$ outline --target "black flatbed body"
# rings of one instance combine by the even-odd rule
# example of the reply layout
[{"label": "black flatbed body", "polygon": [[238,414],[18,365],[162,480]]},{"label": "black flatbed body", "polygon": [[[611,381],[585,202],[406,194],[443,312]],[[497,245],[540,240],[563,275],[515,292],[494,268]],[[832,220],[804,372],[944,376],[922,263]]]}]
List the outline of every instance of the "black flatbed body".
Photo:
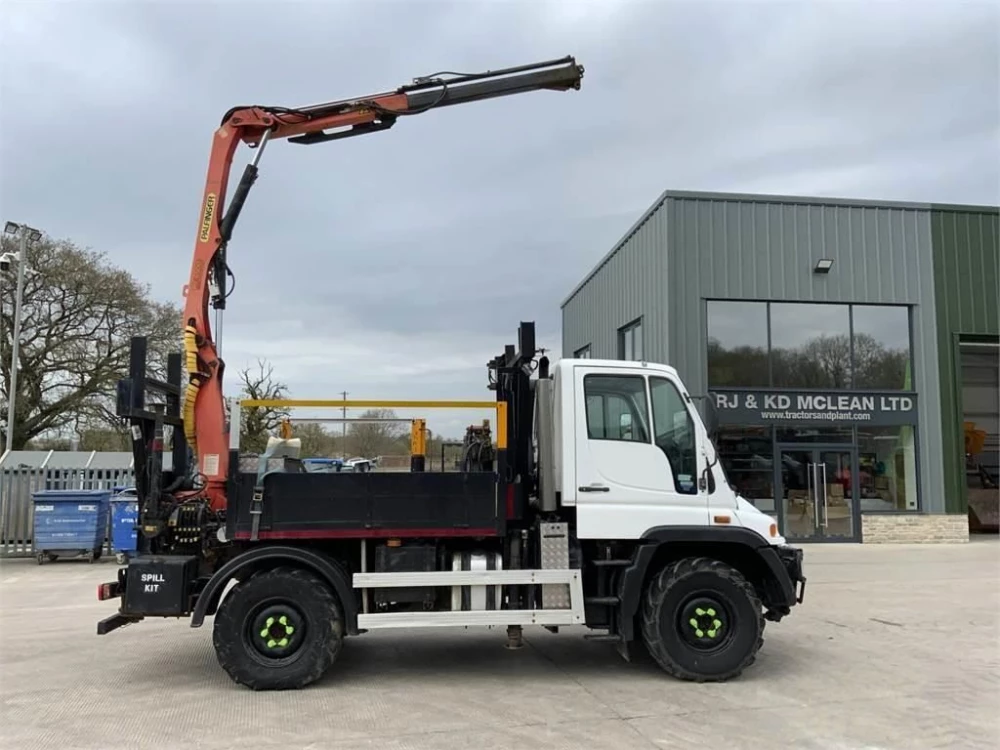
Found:
[{"label": "black flatbed body", "polygon": [[[478,537],[503,535],[506,517],[498,493],[497,479],[493,472],[376,472],[354,473],[274,472],[264,476],[262,509],[257,536],[258,540],[288,540],[408,537]],[[233,478],[227,511],[227,537],[237,540],[252,540],[252,504],[257,478],[255,473],[237,472]]]}]

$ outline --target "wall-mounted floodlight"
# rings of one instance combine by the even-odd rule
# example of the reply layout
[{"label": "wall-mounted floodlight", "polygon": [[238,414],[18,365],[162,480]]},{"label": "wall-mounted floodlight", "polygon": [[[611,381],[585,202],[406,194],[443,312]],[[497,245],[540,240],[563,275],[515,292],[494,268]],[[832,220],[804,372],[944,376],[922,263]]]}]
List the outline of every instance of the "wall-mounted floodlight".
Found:
[{"label": "wall-mounted floodlight", "polygon": [[834,259],[819,259],[814,268],[814,273],[821,274],[829,273],[834,262]]}]

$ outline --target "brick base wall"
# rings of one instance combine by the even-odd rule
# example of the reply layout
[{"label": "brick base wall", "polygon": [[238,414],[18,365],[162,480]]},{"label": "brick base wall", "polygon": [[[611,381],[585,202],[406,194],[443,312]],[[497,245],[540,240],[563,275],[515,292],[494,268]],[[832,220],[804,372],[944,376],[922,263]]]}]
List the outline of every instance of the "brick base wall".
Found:
[{"label": "brick base wall", "polygon": [[969,531],[968,516],[964,514],[862,514],[863,543],[965,543],[969,541]]}]

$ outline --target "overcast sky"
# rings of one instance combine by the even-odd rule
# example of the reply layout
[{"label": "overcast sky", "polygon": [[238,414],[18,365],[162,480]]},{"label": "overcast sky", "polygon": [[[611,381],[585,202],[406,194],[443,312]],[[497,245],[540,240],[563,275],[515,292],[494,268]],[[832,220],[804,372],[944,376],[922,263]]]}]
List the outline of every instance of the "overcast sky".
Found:
[{"label": "overcast sky", "polygon": [[[537,320],[542,343],[560,353],[560,301],[664,188],[989,204],[1000,202],[998,3],[955,0],[741,2],[513,1],[149,2],[6,0],[0,7],[0,215],[108,252],[112,259],[149,283],[157,297],[177,301],[187,277],[212,133],[226,109],[238,104],[294,106],[386,90],[441,69],[473,71],[573,55],[587,68],[581,92],[540,92],[446,109],[402,120],[389,132],[312,147],[272,143],[229,250],[238,285],[226,314],[222,349],[231,374],[258,356],[269,359],[297,397],[416,398],[487,398],[485,362],[514,340],[519,320]],[[455,436],[485,413],[429,414],[432,428]]]}]

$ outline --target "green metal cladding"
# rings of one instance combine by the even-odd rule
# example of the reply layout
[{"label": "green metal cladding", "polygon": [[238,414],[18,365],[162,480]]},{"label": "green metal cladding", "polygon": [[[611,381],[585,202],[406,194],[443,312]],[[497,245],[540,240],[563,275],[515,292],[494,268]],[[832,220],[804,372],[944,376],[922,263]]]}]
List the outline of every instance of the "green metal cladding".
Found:
[{"label": "green metal cladding", "polygon": [[[617,357],[617,328],[641,317],[645,357],[674,364],[693,393],[707,390],[705,299],[751,299],[909,305],[913,311],[913,375],[920,398],[919,434],[921,511],[966,514],[959,338],[1000,337],[1000,211],[998,207],[692,192],[666,190],[563,302],[563,357],[588,344],[591,357]],[[818,257],[836,258],[833,272],[823,277],[812,272]]]},{"label": "green metal cladding", "polygon": [[964,441],[961,411],[961,377],[958,343],[960,338],[1000,337],[1000,209],[973,207],[932,207],[931,221],[940,378],[944,476],[946,508],[948,512],[963,513],[967,511],[967,495],[962,467],[964,463]]}]

